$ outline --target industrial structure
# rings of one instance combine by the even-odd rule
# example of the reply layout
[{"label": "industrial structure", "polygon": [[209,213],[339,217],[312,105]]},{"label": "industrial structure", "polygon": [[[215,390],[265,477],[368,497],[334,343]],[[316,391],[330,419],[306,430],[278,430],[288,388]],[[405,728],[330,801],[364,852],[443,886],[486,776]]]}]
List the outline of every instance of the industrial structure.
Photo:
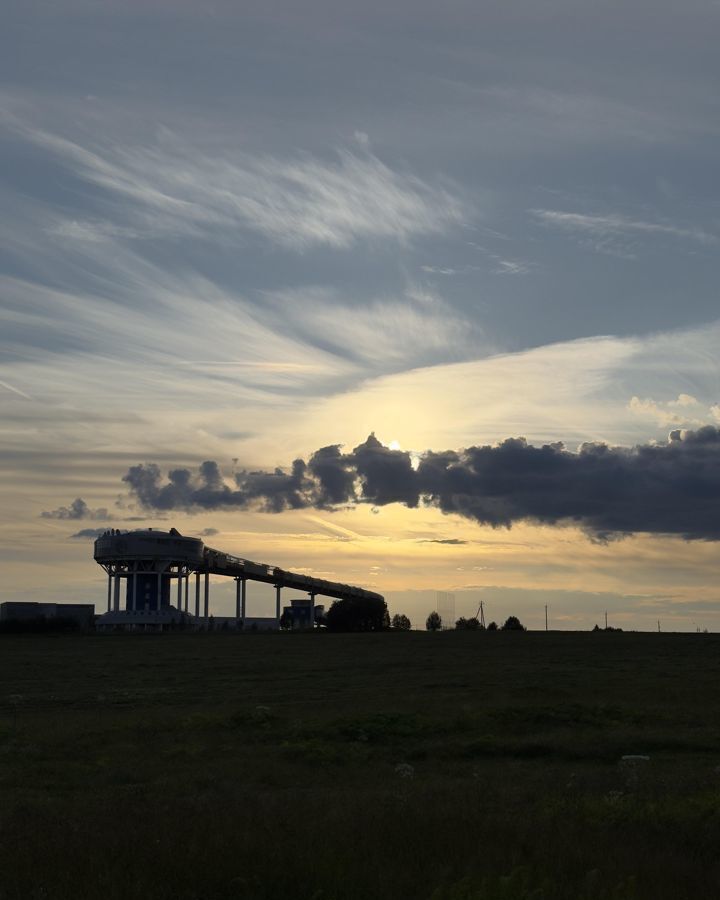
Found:
[{"label": "industrial structure", "polygon": [[95,608],[93,604],[57,603],[50,603],[15,601],[0,602],[0,623],[33,623],[39,626],[43,624],[64,623],[72,625],[78,628],[88,630],[94,628]]},{"label": "industrial structure", "polygon": [[[317,612],[323,608],[315,606],[315,596],[322,596],[337,599],[365,598],[384,599],[381,595],[364,589],[287,571],[277,567],[236,557],[204,545],[200,538],[182,536],[175,528],[166,531],[150,529],[127,532],[111,529],[95,540],[94,559],[108,573],[107,612],[97,618],[97,625],[100,630],[122,628],[153,630],[184,626],[208,628],[210,624],[210,575],[223,575],[236,581],[236,613],[232,623],[237,629],[249,626],[279,628],[282,608],[282,590],[286,588],[298,590],[309,596],[291,601],[291,609],[297,609],[292,621],[314,628]],[[276,593],[275,619],[247,619],[246,581],[255,581],[273,585]],[[190,577],[194,575],[194,605],[190,599]],[[124,592],[124,609],[120,598]],[[173,592],[177,598],[173,605]]]}]

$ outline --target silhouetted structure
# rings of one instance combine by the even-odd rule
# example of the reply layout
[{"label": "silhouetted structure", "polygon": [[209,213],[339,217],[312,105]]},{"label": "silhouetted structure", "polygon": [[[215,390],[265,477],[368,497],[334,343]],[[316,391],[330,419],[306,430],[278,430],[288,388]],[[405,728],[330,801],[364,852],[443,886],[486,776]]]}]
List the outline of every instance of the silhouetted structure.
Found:
[{"label": "silhouetted structure", "polygon": [[289,605],[284,608],[281,618],[281,626],[291,630],[305,630],[314,628],[316,624],[324,621],[325,615],[325,607],[321,605],[315,605],[312,597],[306,598],[292,598]]},{"label": "silhouetted structure", "polygon": [[64,624],[81,629],[90,629],[94,626],[95,608],[93,604],[67,604],[28,602],[7,601],[0,604],[0,623],[35,623],[39,629],[44,624],[50,629],[53,623]]},{"label": "silhouetted structure", "polygon": [[[174,527],[168,532],[150,529],[123,533],[115,529],[109,530],[95,541],[94,558],[108,574],[107,612],[98,618],[99,628],[135,628],[161,630],[167,627],[209,627],[210,574],[231,577],[236,581],[236,628],[247,623],[246,583],[250,580],[274,585],[276,592],[276,611],[274,627],[279,627],[281,615],[281,592],[285,587],[308,592],[308,627],[312,627],[315,619],[315,596],[322,595],[342,600],[385,601],[381,595],[361,588],[291,572],[269,565],[230,555],[204,545],[202,539],[183,536]],[[194,615],[190,611],[190,577],[195,574]],[[121,610],[120,593],[123,579],[125,583],[125,608]],[[171,601],[173,579],[177,585],[177,598],[175,606]],[[203,604],[201,613],[201,580],[203,584]]]},{"label": "silhouetted structure", "polygon": [[436,591],[436,609],[442,621],[444,629],[451,629],[455,620],[455,594],[450,592],[442,591]]}]

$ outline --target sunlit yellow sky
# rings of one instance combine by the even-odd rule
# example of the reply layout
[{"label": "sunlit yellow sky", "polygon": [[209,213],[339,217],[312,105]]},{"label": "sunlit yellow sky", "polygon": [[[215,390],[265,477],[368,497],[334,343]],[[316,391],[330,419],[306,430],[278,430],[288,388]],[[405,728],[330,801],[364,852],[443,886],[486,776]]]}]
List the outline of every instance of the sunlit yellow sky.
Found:
[{"label": "sunlit yellow sky", "polygon": [[[329,444],[352,450],[373,433],[387,446],[414,454],[489,445],[520,435],[535,446],[560,441],[573,453],[586,441],[623,447],[666,442],[669,432],[720,425],[717,175],[718,64],[714,40],[720,7],[690,0],[679,24],[672,3],[642,0],[584,8],[561,0],[480,4],[398,2],[277,4],[151,0],[142,4],[28,0],[7,12],[0,38],[0,488],[0,600],[105,601],[105,576],[92,559],[92,529],[172,526],[237,555],[375,589],[421,628],[440,591],[455,593],[456,615],[473,615],[482,600],[487,620],[517,615],[530,627],[543,627],[547,604],[551,627],[585,629],[605,622],[627,628],[687,630],[720,628],[718,543],[642,531],[604,541],[567,522],[494,528],[429,506],[346,504],[334,509],[178,508],[164,513],[143,507],[122,479],[132,465],[154,463],[165,473],[213,459],[231,485],[234,472],[281,469]],[[233,611],[232,586],[218,579],[211,591],[216,615]],[[271,612],[271,591],[250,587],[251,614]]]}]

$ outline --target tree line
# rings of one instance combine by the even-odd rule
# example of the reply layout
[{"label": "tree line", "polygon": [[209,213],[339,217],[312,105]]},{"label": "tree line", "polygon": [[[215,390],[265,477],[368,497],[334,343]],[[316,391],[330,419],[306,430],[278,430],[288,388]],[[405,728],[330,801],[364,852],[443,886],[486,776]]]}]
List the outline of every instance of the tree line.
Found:
[{"label": "tree line", "polygon": [[[321,623],[331,632],[402,631],[410,631],[412,627],[411,621],[407,615],[399,613],[390,617],[386,602],[376,598],[349,598],[347,599],[334,601]],[[475,617],[460,617],[454,624],[455,630],[490,631],[526,631],[525,627],[516,616],[509,616],[503,624],[499,625],[493,621],[486,626]],[[437,611],[432,611],[426,621],[426,631],[440,631],[443,627],[442,618]]]},{"label": "tree line", "polygon": [[[479,620],[476,616],[470,617],[461,617],[457,619],[454,625],[454,630],[485,631],[496,631],[500,630],[505,631],[523,631],[527,630],[516,616],[510,615],[500,627],[495,621],[491,621],[487,626]],[[431,631],[440,631],[443,627],[443,623],[440,614],[436,611],[431,612],[426,621],[426,630]]]}]

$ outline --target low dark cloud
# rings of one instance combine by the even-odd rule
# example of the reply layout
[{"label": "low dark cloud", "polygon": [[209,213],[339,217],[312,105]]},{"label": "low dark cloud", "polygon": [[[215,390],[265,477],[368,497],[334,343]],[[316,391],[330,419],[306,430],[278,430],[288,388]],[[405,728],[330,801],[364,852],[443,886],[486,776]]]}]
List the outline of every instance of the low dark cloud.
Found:
[{"label": "low dark cloud", "polygon": [[469,541],[452,538],[454,539],[424,539],[419,541],[419,543],[431,543],[445,545],[464,545],[469,543]]},{"label": "low dark cloud", "polygon": [[94,510],[88,507],[87,503],[82,498],[76,498],[69,506],[61,507],[51,511],[45,511],[41,513],[41,517],[53,519],[74,520],[91,519],[89,520],[105,521],[111,519],[106,508],[99,508]]},{"label": "low dark cloud", "polygon": [[216,528],[208,527],[199,532],[199,537],[207,537],[216,535],[220,532]]},{"label": "low dark cloud", "polygon": [[71,539],[81,539],[94,540],[102,535],[107,529],[103,528],[85,528],[71,535]]},{"label": "low dark cloud", "polygon": [[204,462],[195,473],[187,469],[172,470],[165,479],[155,464],[133,466],[123,478],[136,500],[148,509],[196,512],[209,509],[252,508],[273,512],[296,508],[329,508],[366,502],[376,507],[399,501],[409,507],[429,506],[494,527],[509,527],[518,521],[578,525],[597,541],[639,532],[678,535],[688,539],[720,540],[720,430],[708,425],[695,431],[671,433],[666,443],[639,445],[628,449],[592,442],[571,453],[560,442],[534,447],[523,438],[509,438],[494,446],[473,446],[459,451],[427,451],[418,456],[384,446],[374,435],[345,454],[338,445],[320,448],[306,461],[296,459],[288,470],[237,472],[229,484],[214,461]]}]

